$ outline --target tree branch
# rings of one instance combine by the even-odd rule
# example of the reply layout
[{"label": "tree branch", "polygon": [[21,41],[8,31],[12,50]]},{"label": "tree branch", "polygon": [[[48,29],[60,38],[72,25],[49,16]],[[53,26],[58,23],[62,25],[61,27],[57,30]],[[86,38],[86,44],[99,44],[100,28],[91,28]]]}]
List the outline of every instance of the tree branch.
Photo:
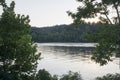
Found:
[{"label": "tree branch", "polygon": [[115,7],[118,19],[118,23],[120,26],[120,16],[118,8],[118,7],[119,6],[114,4],[114,8]]},{"label": "tree branch", "polygon": [[114,24],[112,22],[106,13],[107,13],[106,8],[105,10],[106,6],[103,4],[104,8],[103,8],[105,12],[105,15],[110,24]]}]

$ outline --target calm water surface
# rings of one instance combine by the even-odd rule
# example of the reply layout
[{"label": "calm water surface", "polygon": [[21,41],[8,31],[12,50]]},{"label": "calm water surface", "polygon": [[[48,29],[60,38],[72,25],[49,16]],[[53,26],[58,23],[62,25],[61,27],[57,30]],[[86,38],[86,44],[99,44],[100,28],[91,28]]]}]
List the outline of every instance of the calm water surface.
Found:
[{"label": "calm water surface", "polygon": [[42,53],[41,57],[43,58],[39,61],[38,69],[45,69],[51,73],[52,74],[56,74],[60,76],[63,74],[66,74],[68,71],[79,72],[84,80],[93,80],[96,78],[94,77],[102,76],[108,73],[120,73],[119,63],[119,59],[115,58],[113,58],[113,62],[109,62],[108,64],[104,66],[99,66],[101,65],[97,64],[93,61],[92,62],[90,58],[91,56],[91,51],[95,48],[93,47],[97,44],[87,43],[37,43],[38,45],[38,51]]}]

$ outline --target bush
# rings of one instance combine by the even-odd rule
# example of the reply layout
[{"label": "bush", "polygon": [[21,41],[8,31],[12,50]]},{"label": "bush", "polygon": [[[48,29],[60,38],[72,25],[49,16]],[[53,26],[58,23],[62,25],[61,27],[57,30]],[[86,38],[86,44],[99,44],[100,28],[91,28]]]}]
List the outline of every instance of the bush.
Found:
[{"label": "bush", "polygon": [[52,77],[50,73],[44,69],[40,70],[39,70],[36,76],[36,80],[51,80]]},{"label": "bush", "polygon": [[64,75],[61,75],[63,76],[59,79],[62,80],[82,80],[81,75],[79,73],[75,72],[76,73],[69,71],[69,73]]},{"label": "bush", "polygon": [[108,74],[102,77],[97,77],[96,80],[120,80],[120,74]]},{"label": "bush", "polygon": [[53,76],[47,71],[44,69],[40,70],[39,70],[36,76],[36,80],[75,80],[82,80],[81,75],[79,73],[75,72],[73,72],[69,71],[68,74],[65,74],[60,77],[59,78],[59,79],[58,78],[58,76],[57,75],[53,75]]}]

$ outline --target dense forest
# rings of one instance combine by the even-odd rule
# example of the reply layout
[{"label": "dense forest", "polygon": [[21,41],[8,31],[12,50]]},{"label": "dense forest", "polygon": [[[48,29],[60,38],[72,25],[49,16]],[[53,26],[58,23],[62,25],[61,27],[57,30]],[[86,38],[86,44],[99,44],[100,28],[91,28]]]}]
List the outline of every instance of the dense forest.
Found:
[{"label": "dense forest", "polygon": [[101,25],[93,25],[83,24],[81,25],[76,25],[78,26],[72,25],[60,25],[48,27],[41,27],[43,28],[33,27],[31,29],[31,33],[32,37],[35,42],[87,42],[89,41],[85,41],[81,39],[82,35],[83,37],[84,35],[87,31],[91,31],[96,32],[98,27]]}]

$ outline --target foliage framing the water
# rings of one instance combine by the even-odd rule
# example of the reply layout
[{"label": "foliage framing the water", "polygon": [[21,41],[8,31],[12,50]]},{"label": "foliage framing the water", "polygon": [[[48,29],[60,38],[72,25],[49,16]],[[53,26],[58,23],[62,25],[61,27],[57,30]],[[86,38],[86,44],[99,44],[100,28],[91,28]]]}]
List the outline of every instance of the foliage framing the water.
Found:
[{"label": "foliage framing the water", "polygon": [[[102,1],[94,0],[76,0],[79,2],[83,4],[83,6],[79,6],[76,13],[71,13],[73,12],[68,11],[68,15],[69,15],[73,18],[74,22],[74,24],[80,24],[85,22],[85,19],[99,17],[99,23],[110,24],[110,26],[108,26],[99,30],[97,33],[94,33],[88,32],[86,37],[84,37],[88,40],[94,41],[99,43],[98,44],[94,53],[93,54],[92,59],[96,61],[98,63],[100,63],[100,65],[103,65],[108,63],[108,61],[112,61],[111,58],[113,56],[112,52],[116,53],[116,56],[119,57],[120,57],[120,14],[119,10],[120,6],[120,0],[100,0]],[[110,12],[111,10],[115,10],[116,16],[112,16],[112,18],[110,18]],[[112,7],[112,9],[109,9],[109,7]],[[113,25],[114,23],[114,27]]]},{"label": "foliage framing the water", "polygon": [[[39,52],[37,55],[36,52],[36,46],[31,39],[32,39],[29,33],[30,33],[30,28],[29,21],[30,23],[29,16],[26,16],[18,14],[15,13],[14,10],[15,3],[13,2],[11,2],[10,7],[2,5],[3,9],[3,12],[0,19],[0,80],[31,80],[31,77],[35,74],[37,65],[37,60],[38,60],[40,56]],[[4,4],[6,4],[5,1]],[[2,2],[1,4],[3,4]]]},{"label": "foliage framing the water", "polygon": [[118,26],[110,26],[106,27],[99,29],[98,33],[94,33],[88,32],[85,37],[85,39],[87,39],[91,41],[99,43],[96,47],[95,51],[93,53],[92,59],[96,61],[96,62],[101,64],[102,65],[106,64],[109,62],[107,61],[112,61],[111,57],[113,56],[120,57],[120,27]]}]

